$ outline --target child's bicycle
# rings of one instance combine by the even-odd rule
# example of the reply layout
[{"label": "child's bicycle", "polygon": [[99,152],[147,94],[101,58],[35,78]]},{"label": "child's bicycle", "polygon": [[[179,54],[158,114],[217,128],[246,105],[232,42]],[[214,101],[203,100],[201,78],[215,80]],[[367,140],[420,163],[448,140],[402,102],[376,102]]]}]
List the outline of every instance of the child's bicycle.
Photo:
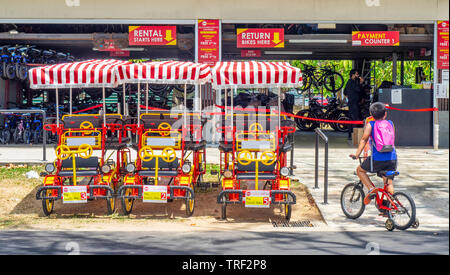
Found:
[{"label": "child's bicycle", "polygon": [[[405,230],[410,227],[417,228],[419,227],[419,222],[416,216],[416,207],[414,201],[408,194],[401,192],[395,192],[392,196],[387,190],[388,179],[394,179],[395,176],[399,175],[399,171],[379,171],[377,174],[378,177],[385,178],[383,188],[377,188],[373,186],[377,190],[375,204],[381,215],[389,217],[388,218],[385,223],[385,227],[390,231],[395,230],[393,229]],[[365,209],[364,199],[365,197],[364,186],[360,180],[358,183],[351,183],[346,185],[342,191],[340,201],[342,210],[347,217],[351,219],[357,219],[362,215]],[[364,158],[360,157],[360,162]]]}]

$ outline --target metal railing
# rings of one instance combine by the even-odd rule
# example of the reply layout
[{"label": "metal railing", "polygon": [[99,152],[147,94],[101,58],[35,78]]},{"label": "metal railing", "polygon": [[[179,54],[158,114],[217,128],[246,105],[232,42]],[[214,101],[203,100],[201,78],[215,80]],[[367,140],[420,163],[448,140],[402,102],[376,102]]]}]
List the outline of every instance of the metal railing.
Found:
[{"label": "metal railing", "polygon": [[[0,109],[0,114],[5,113],[39,113],[43,115],[42,124],[43,127],[46,120],[46,113],[44,110],[28,109]],[[46,130],[45,131],[42,127],[43,141],[43,161],[46,161],[46,139],[47,135]]]},{"label": "metal railing", "polygon": [[324,169],[324,204],[328,204],[328,138],[320,129],[316,128],[315,131],[315,184],[314,189],[318,189],[319,187],[318,180],[319,182],[319,138],[321,138],[325,143]]}]

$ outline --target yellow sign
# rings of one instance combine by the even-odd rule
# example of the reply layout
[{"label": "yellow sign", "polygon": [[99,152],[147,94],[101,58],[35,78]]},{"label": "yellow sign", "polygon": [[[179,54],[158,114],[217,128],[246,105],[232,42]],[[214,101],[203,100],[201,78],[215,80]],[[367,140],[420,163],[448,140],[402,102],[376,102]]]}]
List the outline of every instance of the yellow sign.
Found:
[{"label": "yellow sign", "polygon": [[252,190],[250,191],[246,191],[245,202],[245,207],[256,208],[269,208],[270,206],[270,191]]},{"label": "yellow sign", "polygon": [[63,203],[87,203],[87,187],[85,186],[64,186],[63,189]]},{"label": "yellow sign", "polygon": [[167,186],[155,186],[151,185],[153,186],[144,186],[143,189],[143,202],[158,203],[167,203]]}]

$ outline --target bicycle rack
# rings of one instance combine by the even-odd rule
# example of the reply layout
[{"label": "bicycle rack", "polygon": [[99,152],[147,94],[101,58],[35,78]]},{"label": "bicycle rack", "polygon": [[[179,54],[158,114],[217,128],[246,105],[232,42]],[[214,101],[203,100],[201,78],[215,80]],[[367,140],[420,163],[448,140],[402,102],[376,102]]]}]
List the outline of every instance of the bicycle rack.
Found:
[{"label": "bicycle rack", "polygon": [[[0,114],[3,113],[39,113],[43,115],[43,123],[46,119],[46,113],[44,110],[28,109],[0,109]],[[43,130],[43,161],[46,161],[46,138],[47,134],[45,130]]]},{"label": "bicycle rack", "polygon": [[324,168],[324,204],[328,204],[328,137],[318,128],[316,128],[315,131],[315,184],[314,189],[318,189],[319,187],[318,183],[319,171],[319,136],[325,143],[325,147]]}]

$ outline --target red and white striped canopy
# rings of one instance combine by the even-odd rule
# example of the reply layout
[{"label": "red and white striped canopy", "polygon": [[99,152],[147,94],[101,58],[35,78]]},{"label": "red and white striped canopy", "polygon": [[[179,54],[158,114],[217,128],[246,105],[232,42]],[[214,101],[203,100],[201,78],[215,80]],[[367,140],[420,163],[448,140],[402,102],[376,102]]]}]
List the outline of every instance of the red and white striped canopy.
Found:
[{"label": "red and white striped canopy", "polygon": [[128,64],[119,66],[118,76],[120,84],[127,83],[136,83],[173,84],[203,84],[209,81],[211,77],[211,71],[209,65],[190,62],[172,61],[165,61],[161,62],[152,62]]},{"label": "red and white striped canopy", "polygon": [[249,61],[247,62],[218,62],[212,69],[212,84],[214,88],[232,88],[236,87],[245,88],[263,88],[286,87],[298,87],[302,85],[302,74],[300,69],[292,66],[287,62],[263,62]]},{"label": "red and white striped canopy", "polygon": [[61,88],[102,88],[100,87],[111,88],[117,86],[117,66],[131,63],[127,61],[115,60],[99,60],[95,59],[86,61],[49,65],[30,69],[29,72],[30,87],[34,89]]}]

